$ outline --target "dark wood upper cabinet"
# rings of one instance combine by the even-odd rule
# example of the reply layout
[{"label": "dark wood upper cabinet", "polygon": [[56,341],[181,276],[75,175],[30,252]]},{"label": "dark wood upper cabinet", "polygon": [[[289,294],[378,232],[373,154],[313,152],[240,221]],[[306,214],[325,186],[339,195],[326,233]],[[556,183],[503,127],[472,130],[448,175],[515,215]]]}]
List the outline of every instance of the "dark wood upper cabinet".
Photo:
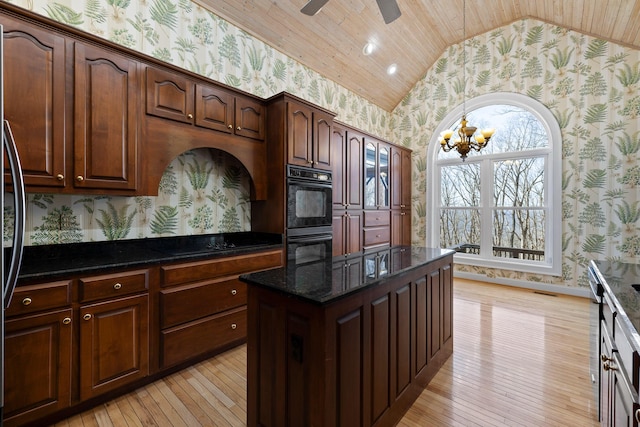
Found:
[{"label": "dark wood upper cabinet", "polygon": [[258,140],[264,140],[265,134],[265,125],[266,119],[265,108],[263,104],[250,98],[241,96],[235,96],[235,127],[234,131],[236,135],[242,136]]},{"label": "dark wood upper cabinet", "polygon": [[288,163],[303,166],[311,167],[313,162],[312,157],[313,119],[312,108],[306,105],[290,101],[287,104],[287,124],[288,136],[287,141]]},{"label": "dark wood upper cabinet", "polygon": [[365,138],[364,161],[364,209],[388,209],[390,206],[390,145],[372,138]]},{"label": "dark wood upper cabinet", "polygon": [[82,188],[136,190],[138,181],[137,171],[139,91],[138,84],[138,62],[96,47],[75,42],[74,109],[74,187]]},{"label": "dark wood upper cabinet", "polygon": [[146,67],[146,113],[151,115],[221,132],[228,133],[263,141],[265,132],[265,108],[261,103],[253,99],[232,92],[222,87],[195,81],[183,75],[153,67]]},{"label": "dark wood upper cabinet", "polygon": [[293,100],[287,100],[287,141],[288,163],[296,165],[328,170],[332,170],[332,133],[333,117],[329,114]]},{"label": "dark wood upper cabinet", "polygon": [[411,203],[411,152],[412,151],[394,146],[391,149],[391,205],[392,209],[404,209],[410,207]]},{"label": "dark wood upper cabinet", "polygon": [[194,117],[194,83],[184,76],[152,67],[146,67],[146,113],[159,117],[186,123],[192,124]]},{"label": "dark wood upper cabinet", "polygon": [[[65,39],[59,35],[11,18],[3,16],[2,22],[4,29],[4,94],[5,116],[11,126],[23,170],[26,186],[56,187],[61,188],[65,186],[65,122],[66,100]],[[10,174],[5,174],[6,182],[11,182]]]},{"label": "dark wood upper cabinet", "polygon": [[333,124],[332,153],[333,189],[333,209],[348,209],[353,210],[362,209],[362,198],[363,192],[362,188],[363,166],[363,147],[364,135],[338,124]]}]

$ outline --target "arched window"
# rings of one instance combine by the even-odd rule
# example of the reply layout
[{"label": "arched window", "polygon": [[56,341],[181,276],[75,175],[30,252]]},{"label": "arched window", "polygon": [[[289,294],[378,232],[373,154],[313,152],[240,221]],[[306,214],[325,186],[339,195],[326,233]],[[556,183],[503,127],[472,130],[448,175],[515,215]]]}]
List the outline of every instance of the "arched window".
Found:
[{"label": "arched window", "polygon": [[561,133],[556,119],[546,107],[530,97],[513,93],[492,93],[466,101],[466,113],[469,124],[478,128],[492,127],[496,130],[488,145],[479,152],[472,150],[464,163],[455,149],[445,154],[438,141],[441,131],[448,129],[456,130],[463,112],[463,105],[448,114],[433,134],[428,153],[430,176],[426,197],[433,209],[428,209],[427,246],[456,248],[456,263],[560,276],[562,263],[561,178]]}]

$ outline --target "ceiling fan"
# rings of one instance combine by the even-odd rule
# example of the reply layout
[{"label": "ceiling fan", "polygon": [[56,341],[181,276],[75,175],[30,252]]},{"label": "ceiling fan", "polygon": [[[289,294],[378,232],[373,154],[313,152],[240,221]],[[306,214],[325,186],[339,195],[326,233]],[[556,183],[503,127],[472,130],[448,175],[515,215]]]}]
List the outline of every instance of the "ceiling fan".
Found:
[{"label": "ceiling fan", "polygon": [[[376,0],[378,6],[386,24],[393,22],[396,19],[401,16],[401,12],[399,8],[396,0]],[[312,16],[319,12],[320,10],[329,0],[309,0],[307,4],[301,9],[301,12],[307,15]]]}]

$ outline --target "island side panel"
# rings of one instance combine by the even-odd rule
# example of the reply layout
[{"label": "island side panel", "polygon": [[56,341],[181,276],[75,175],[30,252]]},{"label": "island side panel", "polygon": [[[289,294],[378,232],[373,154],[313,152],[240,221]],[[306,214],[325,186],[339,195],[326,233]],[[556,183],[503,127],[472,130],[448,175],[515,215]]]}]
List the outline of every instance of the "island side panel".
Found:
[{"label": "island side panel", "polygon": [[384,278],[380,283],[324,305],[305,301],[282,292],[249,284],[248,375],[248,426],[294,426],[298,425],[331,426],[391,426],[397,423],[452,352],[452,254],[406,272]]}]

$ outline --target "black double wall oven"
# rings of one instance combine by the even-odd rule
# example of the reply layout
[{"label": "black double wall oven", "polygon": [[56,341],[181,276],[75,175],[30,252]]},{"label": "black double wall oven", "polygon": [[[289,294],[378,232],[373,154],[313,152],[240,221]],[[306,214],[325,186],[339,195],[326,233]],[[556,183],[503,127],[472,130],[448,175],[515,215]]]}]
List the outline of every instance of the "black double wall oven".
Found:
[{"label": "black double wall oven", "polygon": [[287,258],[288,262],[299,264],[330,258],[332,253],[332,176],[330,171],[323,171],[291,165],[287,165],[287,230],[286,234]]}]

